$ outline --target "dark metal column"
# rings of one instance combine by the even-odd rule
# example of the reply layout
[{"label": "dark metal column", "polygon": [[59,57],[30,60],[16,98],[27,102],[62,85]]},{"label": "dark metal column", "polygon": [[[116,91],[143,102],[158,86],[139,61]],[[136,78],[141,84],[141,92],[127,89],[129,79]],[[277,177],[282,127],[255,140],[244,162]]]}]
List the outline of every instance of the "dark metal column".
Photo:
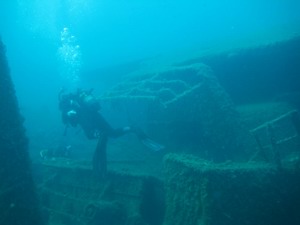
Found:
[{"label": "dark metal column", "polygon": [[10,75],[8,65],[5,54],[5,47],[0,39],[0,225],[38,225],[43,224],[39,211],[37,198],[31,172],[28,150],[28,141],[25,134],[25,130],[23,126],[23,119],[19,112],[18,105],[13,84]]}]

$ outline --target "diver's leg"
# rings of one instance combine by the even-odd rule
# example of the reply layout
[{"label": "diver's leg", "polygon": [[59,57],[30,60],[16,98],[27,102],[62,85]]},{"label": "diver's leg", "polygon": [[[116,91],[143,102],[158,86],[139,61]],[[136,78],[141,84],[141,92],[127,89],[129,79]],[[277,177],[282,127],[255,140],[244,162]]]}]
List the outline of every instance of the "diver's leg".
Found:
[{"label": "diver's leg", "polygon": [[108,137],[113,138],[117,138],[126,134],[130,133],[134,133],[143,144],[147,147],[155,151],[158,151],[164,148],[164,146],[157,143],[149,138],[148,137],[140,128],[132,126],[129,126],[116,129],[112,128],[107,121],[103,118],[101,114],[98,114],[97,119],[97,123],[98,129],[104,132],[107,136]]},{"label": "diver's leg", "polygon": [[111,128],[112,129],[107,130],[107,135],[112,138],[117,138],[126,134],[132,133],[136,135],[140,141],[147,138],[147,135],[139,128],[137,127],[127,126],[125,127],[115,129]]},{"label": "diver's leg", "polygon": [[93,169],[95,173],[98,177],[99,174],[102,178],[103,177],[106,175],[107,171],[107,157],[106,152],[107,140],[107,136],[105,135],[101,135],[99,138],[96,148],[93,158]]},{"label": "diver's leg", "polygon": [[133,133],[132,129],[130,128],[132,127],[127,126],[129,127],[124,127],[115,129],[111,128],[108,133],[108,136],[112,138],[117,138],[129,133]]},{"label": "diver's leg", "polygon": [[111,126],[99,112],[96,117],[95,123],[97,124],[97,129],[100,131],[104,132],[110,138],[117,138],[124,135],[128,133],[134,133],[134,131],[131,126],[130,128],[129,126],[115,129],[111,127]]},{"label": "diver's leg", "polygon": [[135,134],[141,143],[148,148],[154,151],[159,151],[165,148],[164,147],[164,146],[158,143],[151,139],[146,135],[144,131],[137,127],[131,127],[127,126],[129,127],[125,127],[117,129],[112,129],[110,133],[109,132],[109,137],[113,137],[114,138],[119,137],[123,135],[128,133],[132,133]]}]

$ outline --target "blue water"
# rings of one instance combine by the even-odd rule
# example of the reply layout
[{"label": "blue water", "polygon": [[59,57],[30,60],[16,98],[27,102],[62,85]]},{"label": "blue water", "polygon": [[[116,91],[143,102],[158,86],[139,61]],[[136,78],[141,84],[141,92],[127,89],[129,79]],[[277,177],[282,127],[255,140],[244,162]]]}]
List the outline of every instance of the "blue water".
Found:
[{"label": "blue water", "polygon": [[[27,119],[29,130],[49,130],[49,124],[45,122],[44,116],[55,123],[60,123],[57,105],[57,94],[60,88],[93,87],[97,94],[102,93],[118,83],[124,75],[140,68],[144,61],[152,61],[158,64],[183,59],[188,59],[201,54],[202,51],[213,51],[270,42],[285,39],[300,33],[300,2],[296,0],[252,0],[242,1],[232,0],[228,1],[162,0],[145,1],[135,0],[128,1],[122,0],[30,0],[11,0],[0,2],[0,34],[6,47],[12,77],[14,81],[21,110]],[[44,128],[40,122],[46,123]]]},{"label": "blue water", "polygon": [[[144,62],[152,62],[162,64],[194,57],[206,51],[218,51],[222,49],[229,49],[241,46],[248,46],[267,43],[288,38],[300,32],[300,2],[296,0],[252,0],[242,1],[232,0],[228,1],[165,0],[142,1],[138,0],[101,0],[11,0],[0,2],[0,34],[7,49],[7,55],[21,110],[25,116],[29,132],[38,133],[44,132],[48,133],[52,128],[52,124],[61,124],[57,107],[57,93],[62,86],[71,89],[78,87],[95,88],[96,94],[100,94],[117,84],[123,76],[140,68]],[[49,125],[46,121],[53,121]]]},{"label": "blue water", "polygon": [[[97,83],[96,92],[101,93],[120,81],[123,75],[138,68],[143,60],[147,60],[172,62],[173,58],[187,58],[196,56],[203,51],[216,51],[223,48],[228,49],[239,46],[271,42],[287,38],[299,33],[300,27],[300,2],[296,0],[240,1],[233,0],[225,1],[165,0],[143,1],[133,0],[129,1],[121,0],[108,1],[84,0],[13,0],[0,2],[0,34],[6,46],[11,72],[15,85],[21,108],[24,114],[31,116],[32,112],[57,115],[57,101],[56,94],[61,87],[73,88],[77,86],[90,87]],[[69,42],[62,41],[64,27],[68,29]]]},{"label": "blue water", "polygon": [[[30,153],[34,162],[41,162],[40,152],[57,149],[62,146],[71,149],[73,159],[86,160],[90,164],[97,140],[88,141],[80,129],[70,129],[67,136],[63,136],[64,128],[58,106],[58,94],[61,88],[73,90],[79,87],[86,88],[94,88],[95,96],[101,95],[120,83],[129,75],[141,71],[150,71],[170,65],[189,66],[194,63],[204,62],[211,69],[223,88],[217,89],[216,95],[227,100],[227,93],[234,106],[247,104],[244,110],[246,122],[251,123],[251,117],[247,122],[247,108],[259,122],[265,122],[266,118],[273,119],[286,109],[276,108],[278,102],[289,103],[295,109],[300,110],[300,37],[300,0],[294,0],[120,0],[1,0],[0,5],[0,37],[6,47],[6,53],[21,113],[25,119],[24,123],[30,142]],[[141,104],[132,105],[125,110],[119,105],[113,105],[114,109],[102,109],[101,113],[114,125],[119,126],[128,125],[131,121],[135,122],[159,124],[153,133],[166,148],[157,155],[143,149],[135,137],[116,141],[110,140],[108,148],[108,158],[116,161],[124,159],[130,162],[143,161],[137,167],[138,172],[161,172],[162,157],[167,152],[201,153],[200,156],[208,160],[218,159],[222,161],[227,160],[224,145],[219,149],[219,141],[226,143],[231,129],[217,130],[226,119],[224,111],[214,118],[208,118],[217,115],[221,105],[201,99],[203,103],[208,105],[207,113],[184,110],[202,107],[194,107],[193,96],[189,96],[183,104],[175,105],[169,119],[162,109],[157,113],[154,108],[149,109],[146,100],[144,111],[140,110]],[[291,182],[279,181],[279,185],[275,184],[274,189],[281,194],[287,203],[275,199],[277,208],[288,211],[290,206],[292,224],[298,224],[299,197],[297,198],[280,187]],[[217,188],[212,197],[217,207],[221,207],[222,200],[230,205],[232,198],[225,199],[222,191]],[[196,85],[192,82],[183,82],[186,75],[183,71],[175,81],[179,84],[179,88]],[[216,126],[206,127],[211,133],[203,129],[197,118],[207,118]],[[174,97],[168,88],[161,86],[158,91],[165,90],[166,97]],[[158,77],[151,85],[161,85],[163,78]],[[149,121],[160,116],[171,121]],[[144,213],[152,220],[151,213],[146,207]],[[258,150],[252,144],[249,148],[253,152]],[[182,115],[190,117],[183,121],[180,120]],[[211,151],[210,145],[221,151]],[[221,213],[224,218],[231,220],[226,214]],[[208,99],[216,93],[208,93]],[[296,185],[293,193],[299,193]],[[271,105],[275,110],[265,109]],[[147,109],[152,113],[148,119]],[[245,150],[236,144],[238,150]],[[155,221],[150,224],[161,224]],[[271,217],[268,213],[264,217]]]},{"label": "blue water", "polygon": [[[0,25],[2,37],[7,46],[10,62],[16,81],[23,78],[20,74],[28,71],[30,77],[56,80],[57,69],[56,65],[57,57],[56,53],[61,44],[60,35],[64,27],[69,28],[71,33],[76,37],[82,53],[82,70],[87,70],[126,63],[142,59],[188,51],[192,49],[213,48],[217,46],[242,42],[257,38],[262,42],[266,41],[272,37],[288,35],[299,31],[300,15],[299,17],[300,2],[296,0],[267,0],[263,1],[255,0],[238,1],[234,0],[225,1],[215,0],[211,1],[179,0],[130,1],[118,0],[111,1],[107,0],[100,1],[92,0],[33,0],[29,1],[23,0],[1,1],[1,20]],[[32,75],[31,67],[35,67],[38,74],[48,70],[50,74]],[[17,63],[19,69],[15,68]]]}]

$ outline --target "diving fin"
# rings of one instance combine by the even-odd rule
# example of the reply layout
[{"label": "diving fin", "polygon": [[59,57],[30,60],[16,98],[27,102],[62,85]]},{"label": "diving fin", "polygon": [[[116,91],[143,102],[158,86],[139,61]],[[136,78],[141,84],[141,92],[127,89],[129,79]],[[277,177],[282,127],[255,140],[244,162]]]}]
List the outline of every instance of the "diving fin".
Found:
[{"label": "diving fin", "polygon": [[156,142],[151,139],[139,128],[135,127],[131,127],[131,131],[135,133],[142,144],[153,151],[159,151],[165,148],[166,147]]},{"label": "diving fin", "polygon": [[143,138],[145,139],[141,139],[141,141],[145,146],[153,151],[159,151],[165,148],[166,147],[154,141],[149,138]]}]

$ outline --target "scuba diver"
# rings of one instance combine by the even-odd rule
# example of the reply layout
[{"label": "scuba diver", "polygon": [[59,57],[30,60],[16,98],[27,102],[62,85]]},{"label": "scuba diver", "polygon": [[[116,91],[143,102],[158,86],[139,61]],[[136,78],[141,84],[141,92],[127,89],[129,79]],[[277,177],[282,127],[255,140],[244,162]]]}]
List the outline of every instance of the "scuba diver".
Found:
[{"label": "scuba diver", "polygon": [[159,151],[165,147],[148,138],[146,134],[139,128],[130,126],[114,129],[110,125],[99,112],[101,108],[99,101],[92,95],[93,89],[87,91],[79,89],[74,93],[67,93],[63,90],[60,91],[59,96],[59,108],[62,114],[62,121],[66,126],[64,134],[65,136],[68,126],[76,127],[78,125],[82,128],[85,134],[88,139],[98,139],[97,145],[93,157],[93,168],[94,172],[102,177],[106,175],[107,169],[106,149],[108,138],[116,138],[133,132],[144,145],[154,151]]}]

